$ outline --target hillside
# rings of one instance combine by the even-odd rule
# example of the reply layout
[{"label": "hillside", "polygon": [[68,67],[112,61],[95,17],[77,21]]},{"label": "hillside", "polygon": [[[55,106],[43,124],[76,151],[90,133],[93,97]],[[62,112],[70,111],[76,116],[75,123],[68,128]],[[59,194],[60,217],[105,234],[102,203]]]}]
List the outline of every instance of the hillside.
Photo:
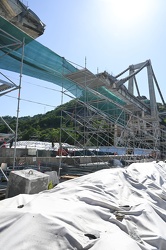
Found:
[{"label": "hillside", "polygon": [[[18,140],[24,141],[33,140],[53,142],[59,142],[61,137],[61,141],[66,143],[73,144],[75,139],[76,133],[74,132],[74,128],[75,124],[73,123],[72,119],[64,115],[64,112],[62,117],[62,111],[66,111],[71,113],[75,111],[76,101],[77,100],[73,100],[69,102],[59,106],[55,109],[44,114],[39,114],[32,117],[28,116],[22,117],[19,118],[18,135]],[[15,131],[16,125],[16,117],[6,116],[2,118],[8,123],[11,128]],[[11,133],[9,129],[1,119],[0,122],[0,133]],[[158,108],[159,112],[165,111],[165,107],[160,103],[158,103]],[[64,129],[60,129],[63,122],[68,129],[69,137],[66,133]],[[77,113],[83,108],[77,103]],[[100,121],[96,121],[92,120],[93,126],[94,126],[100,123]],[[104,141],[108,141],[108,138],[105,139],[106,133],[101,134],[101,138],[105,138]],[[78,125],[77,130],[84,131],[84,128]],[[166,124],[166,120],[163,116],[162,124],[164,125]],[[109,126],[108,124],[102,124],[105,128]],[[79,141],[81,141],[81,133],[79,136]],[[79,114],[82,115],[84,114]]]},{"label": "hillside", "polygon": [[[32,117],[28,116],[22,117],[19,118],[18,135],[18,140],[29,140],[50,141],[50,142],[55,141],[59,141],[60,131],[60,126],[62,119],[66,119],[61,117],[61,110],[68,109],[72,109],[70,108],[74,106],[73,101],[71,101],[63,105],[59,106],[54,110],[50,111],[45,114],[39,114]],[[8,123],[11,128],[15,131],[16,125],[16,117],[6,116],[2,118]],[[0,133],[11,133],[9,129],[4,123],[1,119],[0,121]],[[62,141],[65,136],[65,134],[62,134]]]}]

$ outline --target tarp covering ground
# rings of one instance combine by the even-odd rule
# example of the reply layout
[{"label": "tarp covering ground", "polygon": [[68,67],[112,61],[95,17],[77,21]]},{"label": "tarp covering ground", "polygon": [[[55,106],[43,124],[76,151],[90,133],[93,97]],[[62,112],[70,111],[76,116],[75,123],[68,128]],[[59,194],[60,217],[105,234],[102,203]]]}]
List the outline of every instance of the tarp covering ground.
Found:
[{"label": "tarp covering ground", "polygon": [[118,168],[103,170],[68,181],[58,184],[54,189],[45,191],[38,194],[30,195],[21,194],[15,197],[4,200],[0,202],[0,249],[11,250],[27,250],[31,249],[40,250],[50,250],[54,249],[59,250],[73,249],[108,250],[117,250],[121,249],[126,250],[166,250],[166,244],[166,164],[163,162],[152,162],[150,163],[136,163],[132,164],[127,168]]}]

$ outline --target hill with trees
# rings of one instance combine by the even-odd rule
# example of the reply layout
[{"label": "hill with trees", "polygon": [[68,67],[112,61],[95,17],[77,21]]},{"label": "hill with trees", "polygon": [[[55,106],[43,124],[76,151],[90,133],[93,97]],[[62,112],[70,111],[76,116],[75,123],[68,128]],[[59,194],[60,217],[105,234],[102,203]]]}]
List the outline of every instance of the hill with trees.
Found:
[{"label": "hill with trees", "polygon": [[[74,125],[72,120],[68,117],[62,116],[62,111],[66,110],[72,112],[70,113],[74,112],[75,107],[76,103],[76,99],[59,106],[55,109],[44,114],[39,114],[32,117],[28,116],[22,117],[19,118],[18,135],[18,140],[24,140],[22,141],[33,140],[53,142],[60,142],[60,136],[63,143],[64,141],[70,144],[74,143],[75,136],[76,136],[73,130]],[[16,125],[16,117],[4,116],[3,119],[8,123],[11,128],[15,131]],[[0,122],[0,133],[10,133],[9,129],[1,119]],[[65,131],[66,130],[61,130],[61,123],[65,123],[71,136],[68,136]],[[165,106],[158,102],[158,108],[159,112],[166,111]],[[166,118],[163,117],[162,124],[166,125]],[[102,134],[101,138],[103,138],[107,135]],[[77,113],[79,109],[78,102],[77,105]],[[105,127],[110,125],[104,124]],[[78,129],[84,129],[79,127]],[[97,121],[98,123],[101,121]],[[81,140],[81,138],[78,139]],[[107,141],[107,139],[104,140]],[[81,105],[80,108],[81,110]]]}]

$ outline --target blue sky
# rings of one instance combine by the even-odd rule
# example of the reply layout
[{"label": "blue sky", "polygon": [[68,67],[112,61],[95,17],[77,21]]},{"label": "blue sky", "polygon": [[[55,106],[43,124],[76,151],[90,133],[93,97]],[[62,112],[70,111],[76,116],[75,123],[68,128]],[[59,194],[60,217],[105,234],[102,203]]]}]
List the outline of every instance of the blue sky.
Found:
[{"label": "blue sky", "polygon": [[[143,62],[150,59],[157,79],[163,95],[166,100],[165,81],[166,53],[166,16],[165,12],[166,8],[166,0],[69,0],[49,0],[47,1],[35,0],[22,1],[31,8],[40,18],[46,25],[45,31],[43,35],[36,40],[68,60],[84,67],[86,58],[86,65],[89,70],[94,73],[106,71],[115,75],[126,69],[129,65]],[[46,82],[29,77],[23,76],[22,81],[21,98],[19,116],[32,116],[36,114],[42,114],[53,109],[61,104],[61,96],[60,89],[55,84]],[[18,91],[15,91],[9,95],[0,97],[1,112],[1,116],[7,115],[16,116]],[[138,82],[141,94],[148,96],[146,72],[145,69],[141,76],[141,82]],[[3,71],[9,77],[18,84],[19,79],[19,75]],[[70,99],[64,97],[63,103]],[[157,94],[157,101],[161,101],[160,100]]]}]

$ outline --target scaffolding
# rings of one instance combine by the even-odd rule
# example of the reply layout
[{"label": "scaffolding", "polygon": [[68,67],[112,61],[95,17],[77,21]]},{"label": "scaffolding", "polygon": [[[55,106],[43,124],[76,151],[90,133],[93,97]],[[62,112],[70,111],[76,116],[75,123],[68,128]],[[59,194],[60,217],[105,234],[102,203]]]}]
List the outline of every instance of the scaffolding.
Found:
[{"label": "scaffolding", "polygon": [[[20,73],[20,83],[17,85],[10,81],[1,80],[2,88],[3,92],[18,89],[20,92],[22,74],[53,83],[62,87],[62,99],[61,104],[63,104],[64,95],[74,97],[74,106],[65,110],[61,110],[61,121],[60,144],[71,141],[72,146],[70,149],[75,156],[80,154],[85,157],[90,156],[98,161],[108,160],[108,157],[116,155],[120,158],[130,159],[132,157],[153,155],[154,160],[166,153],[165,132],[164,113],[160,114],[157,105],[155,91],[156,86],[164,107],[165,103],[152,67],[150,60],[135,65],[131,65],[121,73],[116,76],[111,75],[107,72],[95,74],[89,71],[86,67],[79,69],[69,62],[33,39],[44,32],[44,26],[36,16],[32,17],[33,13],[28,11],[26,7],[19,1],[3,1],[5,6],[0,13],[0,68],[14,72]],[[147,84],[149,91],[149,99],[141,95],[137,77],[143,69],[147,69]],[[4,10],[7,11],[7,16],[11,14],[15,15],[14,19],[8,20],[3,16]],[[8,13],[14,2],[17,7],[12,13]],[[27,28],[26,18],[30,18],[31,22],[27,24],[32,26]],[[19,93],[17,115],[18,119],[20,95]],[[29,28],[32,33],[37,32],[33,35],[26,33]],[[17,138],[17,123],[16,127],[15,138]],[[24,23],[24,29],[20,29],[22,23]],[[38,23],[42,24],[37,31]],[[136,88],[137,96],[133,93]],[[128,76],[121,77],[128,72]],[[20,16],[25,18],[25,20],[20,19]],[[22,14],[28,13],[28,16]]]},{"label": "scaffolding", "polygon": [[[150,60],[145,61],[145,62],[135,65],[130,66],[124,71],[115,77],[106,72],[94,75],[86,68],[66,76],[69,79],[76,83],[76,86],[83,88],[82,94],[79,98],[75,99],[75,105],[67,110],[63,110],[62,114],[65,118],[61,126],[63,133],[66,134],[66,142],[72,140],[76,155],[80,149],[84,156],[90,155],[95,157],[97,155],[97,161],[103,161],[103,157],[99,157],[99,155],[105,155],[109,156],[118,154],[120,159],[124,158],[128,160],[131,158],[150,157],[154,159],[160,159],[165,154],[166,150],[165,137],[166,139],[166,128],[163,124],[163,120],[157,106],[155,91],[155,83],[164,107],[165,103],[152,67]],[[149,89],[150,99],[140,95],[138,84],[136,77],[145,67],[147,70],[147,84]],[[126,72],[128,69],[130,74],[126,77],[118,80],[119,76]],[[138,95],[139,96],[134,96],[134,82]],[[128,82],[128,88],[123,84]],[[62,91],[65,95],[66,91]]]},{"label": "scaffolding", "polygon": [[[11,134],[2,135],[7,138],[7,142],[13,143],[14,140],[16,145],[18,135],[18,123],[20,102],[21,86],[22,80],[24,53],[24,49],[25,43],[27,44],[35,38],[44,33],[44,25],[36,15],[22,3],[19,1],[8,1],[4,0],[0,5],[0,18],[1,22],[0,27],[0,61],[1,65],[10,65],[10,61],[14,58],[19,50],[19,58],[17,66],[14,66],[17,68],[16,72],[20,73],[19,83],[15,83],[4,74],[5,73],[0,72],[0,96],[7,94],[11,91],[18,90],[17,114],[16,117],[16,126],[15,131],[11,128],[7,122],[1,116],[0,118],[5,124],[8,128],[10,130]],[[16,151],[16,146],[14,148],[13,164],[13,168],[15,167]],[[4,146],[2,144],[0,147]]]}]

